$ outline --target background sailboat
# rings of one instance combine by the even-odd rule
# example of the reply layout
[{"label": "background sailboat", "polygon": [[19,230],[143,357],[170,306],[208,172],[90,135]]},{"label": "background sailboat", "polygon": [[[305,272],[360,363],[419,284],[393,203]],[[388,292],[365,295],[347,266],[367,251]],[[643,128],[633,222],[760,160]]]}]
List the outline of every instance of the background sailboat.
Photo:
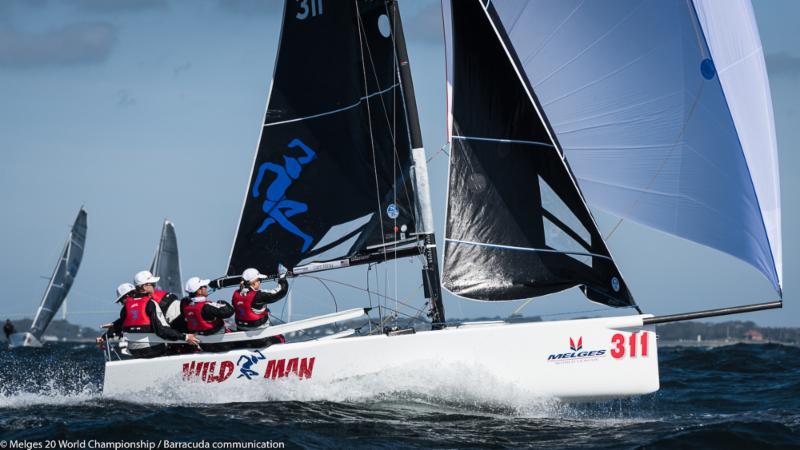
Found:
[{"label": "background sailboat", "polygon": [[67,296],[76,276],[82,260],[87,232],[87,213],[85,209],[81,208],[70,231],[63,250],[60,255],[41,302],[29,331],[11,335],[9,343],[10,347],[38,347],[42,346],[41,339],[49,324]]},{"label": "background sailboat", "polygon": [[168,220],[165,220],[163,225],[159,243],[150,267],[150,272],[155,276],[160,278],[156,287],[157,289],[173,293],[180,297],[183,291],[177,241],[174,224]]}]

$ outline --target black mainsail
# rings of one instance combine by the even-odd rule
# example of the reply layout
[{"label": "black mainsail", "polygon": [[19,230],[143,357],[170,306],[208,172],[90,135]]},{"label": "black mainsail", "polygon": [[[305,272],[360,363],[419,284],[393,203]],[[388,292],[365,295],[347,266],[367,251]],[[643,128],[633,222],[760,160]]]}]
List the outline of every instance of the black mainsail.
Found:
[{"label": "black mainsail", "polygon": [[30,329],[29,333],[38,341],[40,340],[55,314],[64,301],[75,279],[83,256],[87,230],[87,213],[85,209],[81,208],[71,229],[63,250],[61,253]]},{"label": "black mainsail", "polygon": [[158,247],[150,267],[150,272],[155,276],[160,278],[157,284],[156,288],[179,295],[182,291],[181,276],[177,240],[174,225],[169,220],[165,220],[163,225]]},{"label": "black mainsail", "polygon": [[456,295],[477,300],[510,300],[534,297],[580,285],[589,299],[612,306],[631,306],[634,302],[598,230],[554,136],[542,114],[535,94],[519,75],[514,50],[507,43],[507,38],[492,23],[493,8],[474,1],[451,1],[452,32],[451,127],[452,142],[448,191],[443,285]]},{"label": "black mainsail", "polygon": [[231,277],[252,266],[267,275],[277,275],[280,264],[291,269],[313,262],[336,261],[325,268],[381,261],[406,256],[426,255],[426,285],[436,291],[433,322],[444,320],[441,304],[427,184],[427,173],[402,33],[396,6],[392,1],[360,0],[336,3],[313,0],[305,2],[286,1],[279,50],[261,134],[227,271]]}]

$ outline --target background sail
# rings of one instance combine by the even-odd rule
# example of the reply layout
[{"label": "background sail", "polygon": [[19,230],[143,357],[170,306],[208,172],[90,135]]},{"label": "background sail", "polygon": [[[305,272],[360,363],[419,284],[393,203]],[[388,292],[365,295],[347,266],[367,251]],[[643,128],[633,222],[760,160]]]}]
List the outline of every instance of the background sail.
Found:
[{"label": "background sail", "polygon": [[78,272],[83,255],[87,229],[87,213],[82,207],[71,229],[66,243],[57,263],[36,315],[32,323],[30,333],[39,340],[66,297]]},{"label": "background sail", "polygon": [[499,0],[491,2],[523,65],[528,80],[538,96],[589,204],[614,214],[731,254],[760,269],[780,293],[782,279],[781,265],[780,197],[777,153],[770,91],[757,27],[749,1],[667,1],[659,0],[600,2],[572,0],[560,1],[534,0],[526,2]]},{"label": "background sail", "polygon": [[160,278],[156,288],[176,294],[180,297],[183,292],[177,242],[174,225],[170,221],[165,220],[162,230],[158,247],[150,268],[150,272]]},{"label": "background sail", "polygon": [[264,273],[275,274],[279,263],[290,268],[307,259],[352,256],[371,246],[404,239],[414,233],[414,199],[409,172],[410,163],[409,138],[395,62],[395,55],[385,1],[327,2],[312,0],[308,2],[287,1],[285,7],[281,42],[262,132],[227,272],[233,276],[248,267],[255,267]]},{"label": "background sail", "polygon": [[451,5],[452,93],[452,127],[443,286],[457,295],[478,300],[508,300],[534,297],[580,285],[590,299],[613,306],[630,306],[633,301],[560,154],[535,108],[535,96],[527,92],[512,63],[513,53],[507,54],[479,1],[452,1]]}]

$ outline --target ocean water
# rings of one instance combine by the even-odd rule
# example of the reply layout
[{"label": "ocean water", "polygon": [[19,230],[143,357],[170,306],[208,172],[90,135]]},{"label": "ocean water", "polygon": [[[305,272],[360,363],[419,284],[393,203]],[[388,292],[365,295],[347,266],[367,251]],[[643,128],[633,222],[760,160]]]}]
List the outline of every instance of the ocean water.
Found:
[{"label": "ocean water", "polygon": [[[308,390],[308,384],[276,383],[272,390],[252,393],[228,393],[229,398],[209,398],[207,392],[161,392],[125,401],[102,398],[103,357],[93,345],[48,344],[42,349],[0,350],[0,443],[54,440],[111,442],[130,441],[239,441],[263,443],[282,443],[285,448],[571,448],[800,448],[800,348],[777,345],[735,345],[710,349],[670,347],[659,349],[662,389],[657,393],[637,398],[586,404],[566,404],[529,397],[510,386],[492,384],[475,372],[475,382],[453,387],[440,378],[427,379],[411,371],[367,379],[348,380]],[[257,402],[235,402],[251,395],[265,400]]]}]

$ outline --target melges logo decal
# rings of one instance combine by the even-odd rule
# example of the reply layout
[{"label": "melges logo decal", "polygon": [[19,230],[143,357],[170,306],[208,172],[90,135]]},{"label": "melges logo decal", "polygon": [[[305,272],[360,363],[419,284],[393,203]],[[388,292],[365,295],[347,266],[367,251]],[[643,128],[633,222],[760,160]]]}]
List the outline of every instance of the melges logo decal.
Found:
[{"label": "melges logo decal", "polygon": [[547,359],[548,362],[563,363],[583,362],[586,361],[596,360],[602,357],[606,356],[607,350],[603,349],[583,350],[583,342],[582,335],[576,339],[569,337],[569,346],[570,352],[550,354]]}]

